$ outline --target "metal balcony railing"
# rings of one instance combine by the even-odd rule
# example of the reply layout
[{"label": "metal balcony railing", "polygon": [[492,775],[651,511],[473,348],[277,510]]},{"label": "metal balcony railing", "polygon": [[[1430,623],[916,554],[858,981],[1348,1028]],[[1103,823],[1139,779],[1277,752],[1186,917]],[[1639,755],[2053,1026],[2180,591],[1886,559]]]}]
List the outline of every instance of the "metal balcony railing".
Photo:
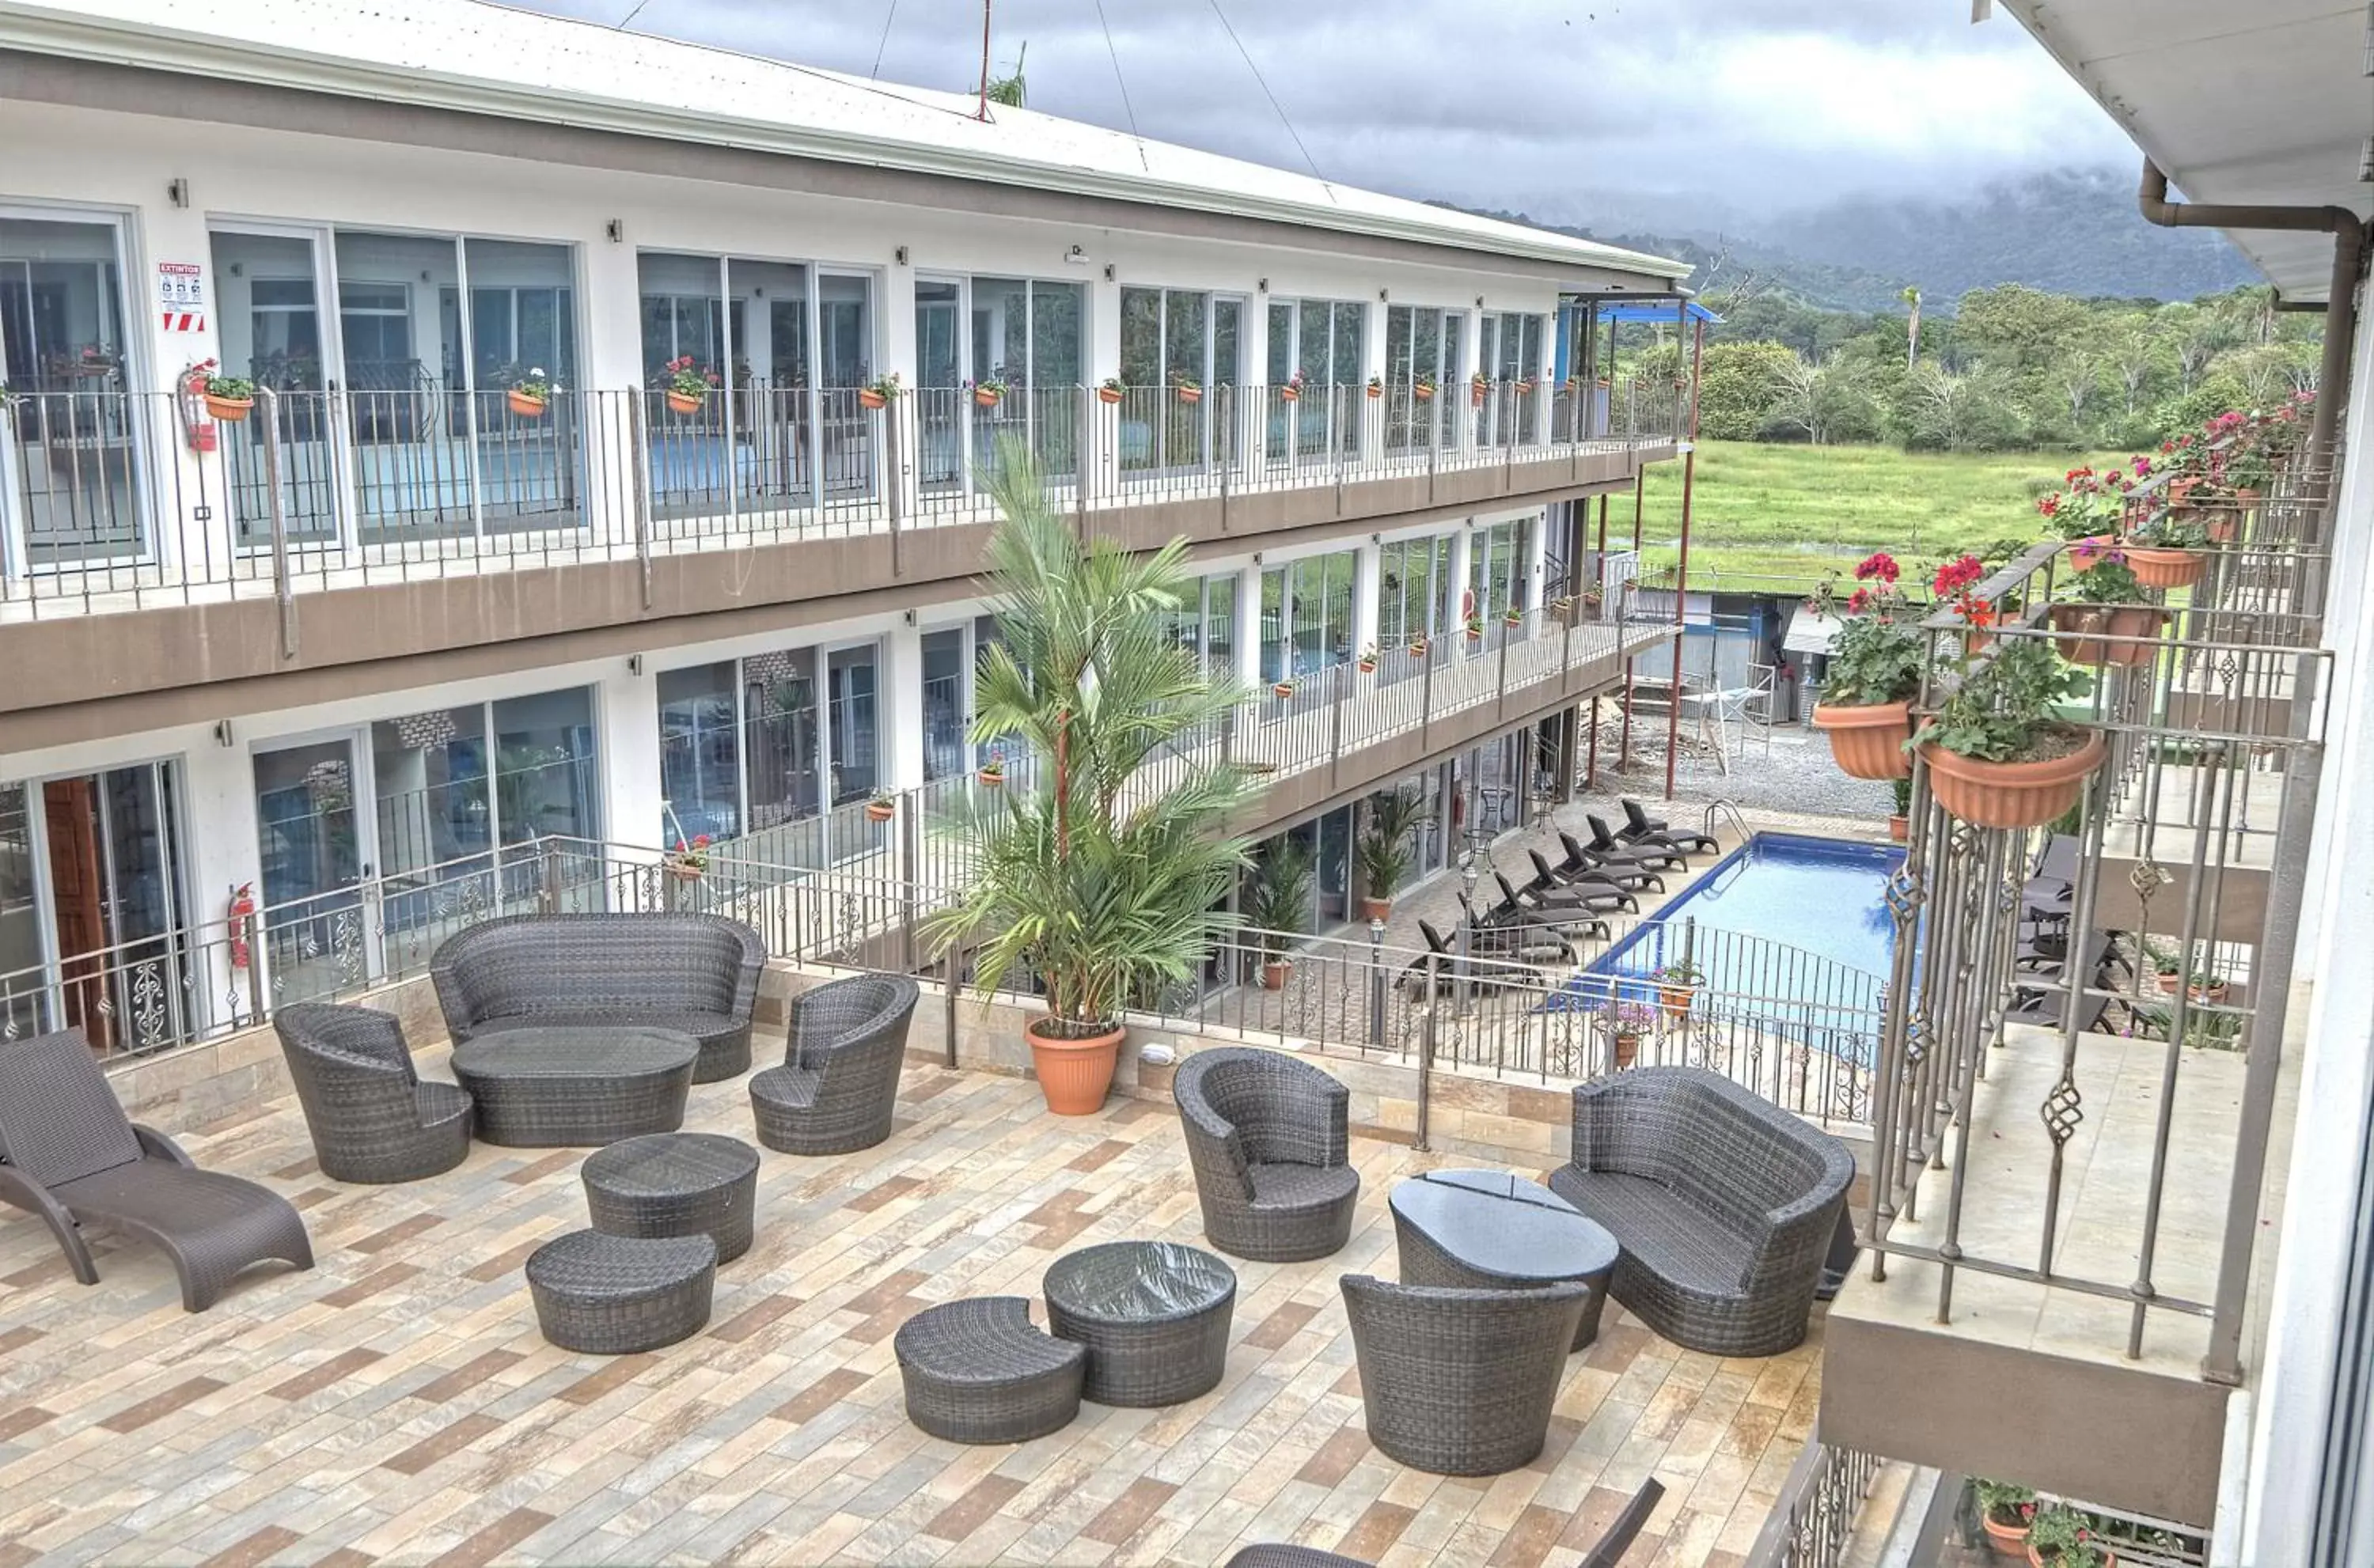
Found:
[{"label": "metal balcony railing", "polygon": [[1371,482],[1545,464],[1674,439],[1686,428],[1686,390],[1660,383],[1583,391],[1504,381],[1419,402],[1410,387],[1087,387],[922,388],[882,402],[861,389],[736,385],[685,401],[651,389],[555,391],[541,403],[424,383],[390,390],[261,390],[243,418],[217,422],[194,398],[105,389],[25,392],[0,403],[0,617],[35,618],[257,597],[570,563],[649,561],[656,556],[863,534],[888,534],[992,518],[988,481],[1009,438],[1034,455],[1054,497],[1078,512]]},{"label": "metal balcony railing", "polygon": [[[2262,502],[2229,507],[2200,581],[2157,596],[2167,624],[2152,634],[2098,639],[2111,655],[2073,717],[2104,734],[2109,753],[2069,820],[2039,830],[1984,830],[1952,818],[1933,798],[1925,762],[1914,763],[1910,854],[1888,895],[1899,939],[1878,1061],[1873,1177],[1860,1225],[1879,1279],[1898,1256],[1937,1263],[1937,1316],[1953,1319],[1957,1279],[1969,1271],[2051,1285],[2126,1305],[2125,1356],[2140,1357],[2155,1314],[2210,1319],[2205,1376],[2238,1379],[2240,1320],[2273,1116],[2297,926],[2322,756],[2329,655],[2315,645],[2329,563],[2322,543],[2330,474],[2294,469]],[[1976,589],[2003,618],[1992,633],[1972,633],[1947,609],[1924,623],[1937,651],[1957,651],[1965,640],[2054,638],[2047,609],[2069,547],[2041,544]],[[2091,1194],[2081,1216],[2071,1146],[2088,1119],[2109,1114],[2148,1141],[2121,1162],[2145,1174],[2112,1205]],[[1977,1132],[1979,1088],[2016,1066],[2048,1086],[2021,1131]],[[2218,1214],[2216,1258],[2188,1258],[2171,1272],[2172,1214],[2198,1232],[2204,1211]],[[2199,1139],[2201,1106],[2239,1080],[2234,1108],[2209,1140],[2179,1147],[2180,1109]],[[2129,504],[2139,514],[2165,506],[2164,474],[2137,488]],[[1915,711],[1934,709],[1934,675]],[[2153,1067],[2145,1082],[2134,1040]]]}]

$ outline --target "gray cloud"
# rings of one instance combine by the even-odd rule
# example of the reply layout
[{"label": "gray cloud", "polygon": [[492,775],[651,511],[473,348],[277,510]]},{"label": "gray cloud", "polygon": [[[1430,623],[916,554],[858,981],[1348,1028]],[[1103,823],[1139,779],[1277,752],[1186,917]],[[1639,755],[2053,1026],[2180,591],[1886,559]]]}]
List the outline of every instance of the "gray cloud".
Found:
[{"label": "gray cloud", "polygon": [[[1527,211],[1534,217],[1604,228],[1713,226],[1864,192],[1946,191],[2043,167],[2129,162],[2129,147],[2100,111],[2007,18],[1973,27],[1957,0],[1221,0],[1225,10],[1322,175],[1419,198]],[[1304,160],[1208,0],[1104,0],[1111,53],[1093,0],[999,0],[993,57],[1003,71],[1026,41],[1031,107],[1123,129],[1129,123],[1113,55],[1142,134],[1292,168]],[[981,8],[969,1],[817,0],[647,0],[633,29],[856,73],[894,80],[963,91],[978,78]],[[533,7],[616,25],[634,0],[521,0]]]}]

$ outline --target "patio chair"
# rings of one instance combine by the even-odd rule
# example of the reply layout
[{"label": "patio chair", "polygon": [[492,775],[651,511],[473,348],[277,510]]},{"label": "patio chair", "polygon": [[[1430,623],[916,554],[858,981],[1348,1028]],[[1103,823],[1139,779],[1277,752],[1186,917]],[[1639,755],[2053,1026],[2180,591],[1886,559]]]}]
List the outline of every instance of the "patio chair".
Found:
[{"label": "patio chair", "polygon": [[0,1200],[34,1212],[48,1224],[81,1283],[97,1284],[100,1277],[80,1229],[92,1223],[125,1232],[167,1252],[180,1278],[185,1311],[205,1311],[239,1273],[271,1259],[309,1270],[314,1259],[300,1215],[288,1200],[252,1181],[195,1168],[171,1138],[126,1118],[79,1028],[0,1044]]},{"label": "patio chair", "polygon": [[1618,832],[1617,838],[1629,842],[1663,844],[1688,853],[1720,851],[1720,843],[1712,837],[1704,833],[1671,829],[1664,820],[1650,818],[1639,802],[1631,798],[1620,798],[1619,804],[1627,818],[1627,826]]},{"label": "patio chair", "polygon": [[1474,932],[1473,945],[1487,952],[1552,950],[1571,958],[1574,937],[1607,937],[1607,923],[1594,915],[1570,910],[1551,910],[1507,899],[1479,912],[1463,892],[1457,895],[1465,920]]},{"label": "patio chair", "polygon": [[[1652,1479],[1645,1481],[1580,1561],[1575,1568],[1615,1568],[1654,1512],[1664,1492],[1662,1483]],[[1364,1561],[1309,1547],[1282,1543],[1256,1543],[1241,1550],[1229,1559],[1225,1568],[1371,1568]]]},{"label": "patio chair", "polygon": [[275,1024],[323,1174],[336,1181],[373,1184],[410,1181],[442,1173],[460,1164],[468,1153],[472,1123],[472,1097],[455,1084],[418,1080],[400,1021],[386,1012],[357,1006],[306,1002],[285,1005],[275,1016]]},{"label": "patio chair", "polygon": [[1535,868],[1536,876],[1527,885],[1529,890],[1581,892],[1588,898],[1621,900],[1614,906],[1637,912],[1639,901],[1632,892],[1614,881],[1589,872],[1568,872],[1552,866],[1544,853],[1538,849],[1527,848],[1526,853]]},{"label": "patio chair", "polygon": [[1372,1444],[1390,1459],[1429,1473],[1464,1476],[1498,1474],[1520,1468],[1539,1456],[1590,1286],[1572,1281],[1525,1290],[1475,1289],[1407,1285],[1349,1273],[1339,1280],[1357,1359],[1367,1428]]},{"label": "patio chair", "polygon": [[[1471,954],[1462,957],[1452,942],[1427,919],[1417,922],[1433,958],[1435,992],[1463,983],[1472,986],[1508,985],[1521,977],[1508,966],[1511,963],[1581,962],[1570,942],[1554,930],[1536,927],[1482,928],[1471,933]],[[1424,997],[1428,960],[1423,956],[1404,967],[1396,981],[1413,1000]]]},{"label": "patio chair", "polygon": [[1610,911],[1637,909],[1637,901],[1625,895],[1617,898],[1570,890],[1535,888],[1530,883],[1522,889],[1511,883],[1504,873],[1494,871],[1494,881],[1501,892],[1501,907],[1521,910],[1543,921],[1573,927],[1596,927],[1603,931],[1606,929],[1600,916]]},{"label": "patio chair", "polygon": [[1294,1262],[1326,1257],[1348,1241],[1360,1180],[1348,1163],[1347,1089],[1321,1069],[1278,1052],[1252,1047],[1221,1047],[1190,1054],[1174,1077],[1173,1089],[1209,1239],[1222,1251],[1256,1261]]},{"label": "patio chair", "polygon": [[793,998],[783,1063],[753,1075],[749,1089],[759,1141],[770,1149],[806,1156],[849,1153],[882,1142],[891,1135],[900,1069],[919,988],[904,976],[867,974],[822,985]]},{"label": "patio chair", "polygon": [[1593,835],[1586,847],[1593,852],[1611,856],[1628,855],[1636,864],[1649,869],[1684,871],[1688,870],[1688,861],[1685,853],[1678,848],[1651,841],[1633,843],[1616,839],[1604,818],[1587,813],[1584,819]]},{"label": "patio chair", "polygon": [[1665,892],[1664,878],[1656,869],[1644,865],[1634,855],[1604,854],[1588,848],[1570,832],[1560,829],[1558,835],[1567,855],[1557,869],[1569,874],[1586,872],[1636,893],[1643,891]]},{"label": "patio chair", "polygon": [[1802,1341],[1826,1257],[1854,1168],[1845,1145],[1713,1071],[1687,1067],[1642,1067],[1576,1087],[1573,1094],[1572,1158],[1549,1176],[1553,1191],[1612,1233],[1622,1249],[1609,1292],[1655,1333],[1685,1348],[1727,1358],[1778,1354]]}]

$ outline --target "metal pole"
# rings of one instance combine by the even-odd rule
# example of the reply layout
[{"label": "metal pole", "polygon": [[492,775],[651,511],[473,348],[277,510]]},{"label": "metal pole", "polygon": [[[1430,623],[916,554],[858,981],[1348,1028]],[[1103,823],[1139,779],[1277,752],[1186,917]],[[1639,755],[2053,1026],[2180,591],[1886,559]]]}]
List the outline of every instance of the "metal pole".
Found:
[{"label": "metal pole", "polygon": [[629,460],[632,492],[629,498],[632,520],[636,557],[639,568],[641,608],[648,610],[653,606],[653,591],[650,522],[650,499],[648,481],[647,412],[641,392],[630,390],[625,393],[629,412]]},{"label": "metal pole", "polygon": [[1386,925],[1382,919],[1372,919],[1369,924],[1371,981],[1369,990],[1369,1040],[1371,1047],[1381,1048],[1384,1044],[1388,988],[1383,951]]},{"label": "metal pole", "polygon": [[[1686,427],[1688,442],[1684,457],[1684,485],[1681,500],[1680,540],[1675,592],[1675,622],[1676,630],[1673,647],[1672,670],[1673,691],[1668,718],[1668,742],[1664,799],[1672,800],[1675,790],[1682,671],[1682,651],[1692,516],[1695,456],[1698,431],[1695,391],[1702,364],[1704,322],[1696,323]],[[1687,324],[1687,304],[1684,301],[1678,313],[1681,322]]]},{"label": "metal pole", "polygon": [[952,1070],[958,1066],[958,1015],[961,969],[958,948],[952,943],[945,961],[945,1065]]},{"label": "metal pole", "polygon": [[884,427],[887,496],[887,513],[893,576],[903,576],[904,568],[901,527],[905,481],[897,402],[891,401],[880,411]]},{"label": "metal pole", "polygon": [[547,838],[538,843],[540,868],[540,912],[547,918],[560,913],[560,868],[558,846]]}]

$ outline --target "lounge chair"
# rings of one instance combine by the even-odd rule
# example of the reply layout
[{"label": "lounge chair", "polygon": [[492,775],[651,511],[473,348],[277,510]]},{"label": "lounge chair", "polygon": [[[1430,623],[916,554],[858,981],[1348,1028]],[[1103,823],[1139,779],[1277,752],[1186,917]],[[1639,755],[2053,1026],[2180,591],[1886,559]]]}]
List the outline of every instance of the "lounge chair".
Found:
[{"label": "lounge chair", "polygon": [[1685,871],[1689,868],[1686,854],[1677,848],[1653,842],[1628,843],[1617,839],[1603,818],[1586,813],[1585,821],[1594,835],[1586,847],[1593,852],[1608,855],[1629,854],[1638,865],[1651,869]]},{"label": "lounge chair", "polygon": [[1609,883],[1562,885],[1542,873],[1520,886],[1510,883],[1505,874],[1494,870],[1495,880],[1502,886],[1504,897],[1516,903],[1530,899],[1553,909],[1569,909],[1598,913],[1615,910],[1636,910],[1639,903],[1631,895]]},{"label": "lounge chair", "polygon": [[80,1227],[93,1223],[130,1234],[166,1251],[180,1277],[185,1311],[199,1312],[210,1307],[235,1276],[258,1263],[277,1260],[306,1270],[314,1265],[309,1239],[298,1210],[278,1195],[242,1178],[196,1169],[170,1137],[127,1119],[79,1028],[0,1044],[0,1200],[33,1212],[47,1223],[82,1284],[97,1284],[100,1277]]},{"label": "lounge chair", "polygon": [[1702,833],[1671,829],[1663,819],[1650,818],[1638,800],[1621,797],[1619,803],[1627,818],[1627,826],[1616,835],[1623,841],[1637,843],[1656,843],[1669,846],[1688,853],[1719,851],[1720,844],[1713,837]]},{"label": "lounge chair", "polygon": [[1628,854],[1603,854],[1587,848],[1571,833],[1561,829],[1558,834],[1568,856],[1558,868],[1561,872],[1588,873],[1633,891],[1666,891],[1663,877],[1657,870],[1641,864],[1637,858]]},{"label": "lounge chair", "polygon": [[1504,873],[1494,872],[1494,880],[1503,895],[1497,910],[1507,912],[1503,919],[1522,916],[1542,923],[1555,924],[1561,930],[1605,934],[1607,929],[1601,916],[1610,906],[1610,901],[1565,896],[1558,889],[1542,892],[1514,887]]},{"label": "lounge chair", "polygon": [[1577,936],[1606,936],[1605,923],[1588,916],[1566,917],[1504,904],[1479,912],[1463,892],[1459,896],[1471,936],[1472,950],[1479,954],[1540,964],[1555,957],[1571,962],[1579,959],[1571,940]]},{"label": "lounge chair", "polygon": [[1258,1261],[1296,1262],[1329,1256],[1348,1242],[1360,1183],[1348,1163],[1347,1090],[1330,1073],[1282,1052],[1249,1047],[1222,1047],[1191,1053],[1174,1076],[1174,1094],[1209,1240],[1225,1253]]},{"label": "lounge chair", "polygon": [[1414,1469],[1442,1475],[1494,1475],[1519,1469],[1540,1455],[1569,1351],[1592,1287],[1573,1280],[1524,1290],[1467,1289],[1402,1284],[1360,1274],[1345,1274],[1339,1280],[1358,1365],[1367,1429],[1371,1442],[1386,1457]]},{"label": "lounge chair", "polygon": [[1427,993],[1429,965],[1436,993],[1463,983],[1472,986],[1507,985],[1519,977],[1510,967],[1510,963],[1580,962],[1570,941],[1555,930],[1540,927],[1480,927],[1472,933],[1470,955],[1460,954],[1451,940],[1428,921],[1420,919],[1419,926],[1429,951],[1403,968],[1395,982],[1411,1000],[1423,1000]]},{"label": "lounge chair", "polygon": [[759,1142],[771,1150],[811,1156],[851,1153],[880,1143],[891,1135],[907,1040],[919,994],[915,981],[903,976],[862,975],[816,987],[793,999],[783,1061],[752,1075],[748,1088]]},{"label": "lounge chair", "polygon": [[1634,894],[1616,882],[1588,872],[1568,872],[1551,865],[1546,857],[1539,849],[1527,849],[1527,854],[1535,869],[1536,875],[1528,889],[1578,891],[1588,896],[1618,900],[1616,907],[1634,911],[1638,909],[1638,900]]}]

